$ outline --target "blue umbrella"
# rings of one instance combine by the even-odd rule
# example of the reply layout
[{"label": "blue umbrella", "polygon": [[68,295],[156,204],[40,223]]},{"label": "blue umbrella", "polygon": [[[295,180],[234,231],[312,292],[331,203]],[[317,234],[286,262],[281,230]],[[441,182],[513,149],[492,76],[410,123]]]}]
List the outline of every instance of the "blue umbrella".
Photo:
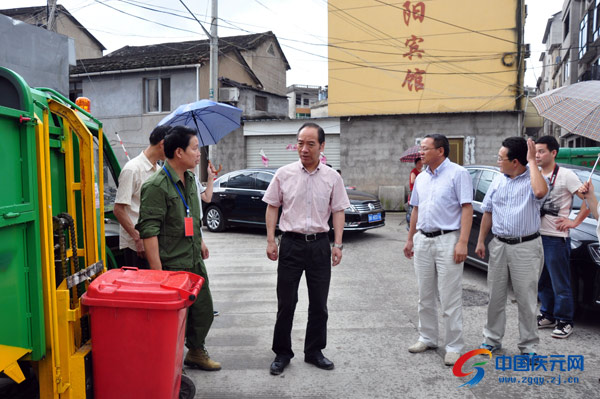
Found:
[{"label": "blue umbrella", "polygon": [[242,110],[236,107],[226,104],[203,99],[192,103],[181,105],[170,114],[161,120],[157,125],[162,125],[175,126],[182,125],[196,130],[201,147],[215,144],[226,135],[232,131],[240,127]]}]

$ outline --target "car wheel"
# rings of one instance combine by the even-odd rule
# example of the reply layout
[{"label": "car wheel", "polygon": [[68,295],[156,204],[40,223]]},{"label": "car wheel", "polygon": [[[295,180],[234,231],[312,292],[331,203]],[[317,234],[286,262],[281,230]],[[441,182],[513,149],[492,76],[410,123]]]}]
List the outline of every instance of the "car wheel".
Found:
[{"label": "car wheel", "polygon": [[214,232],[219,232],[225,230],[225,223],[224,219],[223,214],[220,209],[214,206],[210,206],[207,210],[206,215],[206,225],[209,231]]}]

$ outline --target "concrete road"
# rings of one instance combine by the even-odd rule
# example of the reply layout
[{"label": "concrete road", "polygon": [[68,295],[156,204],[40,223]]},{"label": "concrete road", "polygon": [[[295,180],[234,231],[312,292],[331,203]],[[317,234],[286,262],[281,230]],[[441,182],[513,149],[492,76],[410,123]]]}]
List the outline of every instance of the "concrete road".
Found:
[{"label": "concrete road", "polygon": [[[207,347],[212,357],[222,363],[223,369],[217,373],[186,369],[198,388],[196,398],[438,398],[600,398],[600,355],[596,352],[600,328],[598,317],[587,315],[587,319],[577,320],[573,335],[567,340],[552,339],[550,330],[541,330],[538,354],[553,357],[556,370],[552,371],[549,359],[545,370],[531,371],[497,370],[496,357],[480,367],[486,372],[480,383],[472,387],[459,387],[473,376],[459,378],[454,376],[451,368],[443,365],[444,348],[417,354],[410,354],[406,349],[418,339],[417,292],[412,262],[401,255],[407,234],[403,213],[388,214],[386,227],[354,235],[345,235],[342,263],[333,270],[329,302],[328,346],[323,353],[335,363],[335,370],[323,371],[303,361],[303,348],[307,311],[307,295],[304,279],[301,283],[292,340],[296,356],[281,376],[270,376],[268,367],[275,356],[270,349],[276,312],[276,263],[266,259],[266,233],[260,230],[232,229],[223,233],[203,232],[211,254],[207,264],[216,309],[220,310],[207,341]],[[465,351],[478,348],[482,340],[481,332],[485,322],[487,301],[486,274],[466,265],[463,280]],[[519,354],[517,346],[518,331],[516,303],[510,295],[507,310],[508,320],[502,355],[506,361]],[[584,356],[583,370],[568,370],[568,355]],[[462,371],[470,372],[474,363],[488,358],[476,357],[467,361]],[[564,371],[557,371],[563,359]],[[499,382],[505,378],[510,382]]]}]

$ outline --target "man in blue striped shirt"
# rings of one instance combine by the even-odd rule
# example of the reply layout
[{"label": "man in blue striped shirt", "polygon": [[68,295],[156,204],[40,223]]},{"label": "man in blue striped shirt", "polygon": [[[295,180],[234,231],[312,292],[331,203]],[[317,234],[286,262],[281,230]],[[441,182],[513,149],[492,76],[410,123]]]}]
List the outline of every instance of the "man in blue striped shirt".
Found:
[{"label": "man in blue striped shirt", "polygon": [[488,278],[489,300],[486,326],[483,331],[484,341],[480,348],[493,352],[501,348],[501,342],[504,335],[506,322],[505,308],[507,299],[508,281],[510,277],[517,302],[519,315],[519,341],[518,346],[522,354],[533,356],[535,352],[535,345],[539,342],[536,316],[538,280],[543,266],[543,247],[539,232],[540,226],[540,209],[548,192],[548,184],[537,167],[535,143],[530,139],[526,141],[520,137],[511,137],[504,140],[497,159],[502,174],[496,177],[490,186],[482,204],[484,213],[481,223],[476,252],[481,258],[485,257],[485,239],[491,227],[494,238],[489,244],[489,255]]}]

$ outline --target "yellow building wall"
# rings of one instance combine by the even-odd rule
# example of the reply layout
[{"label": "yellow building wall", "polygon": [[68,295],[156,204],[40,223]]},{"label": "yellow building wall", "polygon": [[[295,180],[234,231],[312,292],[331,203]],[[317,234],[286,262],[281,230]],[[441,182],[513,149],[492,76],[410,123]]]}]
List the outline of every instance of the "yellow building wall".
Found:
[{"label": "yellow building wall", "polygon": [[524,62],[517,62],[519,29],[517,22],[522,0],[428,0],[422,1],[328,0],[329,41],[329,116],[497,111],[517,110],[516,98],[520,95],[519,72],[524,70]]}]

